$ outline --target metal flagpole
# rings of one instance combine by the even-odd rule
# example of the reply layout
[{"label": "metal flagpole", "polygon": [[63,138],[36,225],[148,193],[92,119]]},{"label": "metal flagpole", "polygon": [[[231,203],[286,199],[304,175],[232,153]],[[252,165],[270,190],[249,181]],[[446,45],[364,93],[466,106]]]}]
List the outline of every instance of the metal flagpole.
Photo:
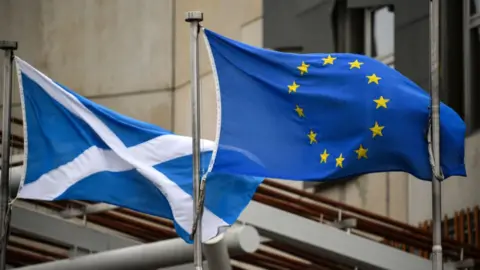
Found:
[{"label": "metal flagpole", "polygon": [[17,42],[5,41],[0,41],[0,47],[4,52],[4,62],[3,85],[3,114],[2,137],[2,156],[0,181],[0,238],[0,270],[6,270],[6,251],[7,247],[10,221],[10,210],[9,201],[10,197],[9,180],[10,143],[11,131],[11,103],[13,71],[13,60],[14,52],[17,48]]},{"label": "metal flagpole", "polygon": [[440,81],[439,74],[439,32],[440,0],[431,0],[430,19],[430,46],[431,54],[430,58],[431,70],[431,80],[430,84],[431,100],[431,136],[433,161],[432,168],[433,172],[432,185],[432,216],[433,220],[432,241],[432,270],[443,270],[442,242],[441,229],[441,180],[443,180],[440,163],[440,108],[439,85]]},{"label": "metal flagpole", "polygon": [[198,39],[200,31],[200,22],[203,21],[203,13],[199,11],[191,11],[186,13],[185,21],[190,23],[191,32],[190,37],[191,72],[191,90],[192,118],[193,162],[193,191],[194,203],[193,207],[194,219],[198,219],[196,230],[192,232],[194,239],[194,265],[196,270],[203,270],[202,242],[201,240],[202,228],[201,217],[196,217],[203,212],[198,211],[200,203],[200,183],[201,179],[200,164],[200,116],[199,67],[199,52]]}]

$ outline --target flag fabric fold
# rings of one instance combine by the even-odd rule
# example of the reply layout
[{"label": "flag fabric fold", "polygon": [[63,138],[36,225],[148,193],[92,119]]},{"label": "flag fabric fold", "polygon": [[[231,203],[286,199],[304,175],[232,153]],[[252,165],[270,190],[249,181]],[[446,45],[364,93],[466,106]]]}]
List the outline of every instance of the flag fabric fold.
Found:
[{"label": "flag fabric fold", "polygon": [[[25,159],[24,172],[18,198],[52,201],[57,200],[83,200],[108,203],[132,209],[141,212],[173,220],[178,235],[188,242],[194,218],[192,183],[192,138],[175,134],[151,124],[145,123],[119,114],[88,100],[49,78],[21,59],[16,57],[15,61],[17,68],[21,93],[25,134]],[[232,224],[247,205],[261,181],[260,178],[238,176],[222,173],[210,173],[207,178],[205,208],[203,218],[202,242],[217,236],[219,228]],[[206,171],[213,151],[216,147],[214,142],[202,139],[202,168]]]},{"label": "flag fabric fold", "polygon": [[[206,43],[216,78],[219,120],[217,134],[218,149],[214,154],[211,166],[212,172],[218,172],[285,179],[321,181],[339,179],[374,172],[401,171],[409,173],[420,179],[429,180],[433,177],[429,160],[427,137],[431,99],[428,93],[394,69],[374,59],[365,56],[345,53],[317,54],[298,54],[278,52],[255,47],[228,38],[204,28]],[[441,131],[441,167],[446,178],[454,175],[465,176],[464,153],[465,123],[453,110],[442,103],[440,109]]]}]

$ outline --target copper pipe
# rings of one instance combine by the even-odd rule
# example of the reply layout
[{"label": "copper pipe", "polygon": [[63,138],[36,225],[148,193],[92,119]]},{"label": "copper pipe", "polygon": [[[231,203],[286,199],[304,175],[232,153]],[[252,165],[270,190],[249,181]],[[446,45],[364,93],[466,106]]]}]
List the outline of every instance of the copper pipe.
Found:
[{"label": "copper pipe", "polygon": [[86,217],[90,221],[94,223],[114,230],[131,235],[132,236],[142,239],[143,241],[150,242],[156,241],[163,238],[162,232],[154,231],[149,231],[146,229],[135,225],[130,223],[117,222],[108,218],[104,216],[96,215],[90,215]]},{"label": "copper pipe", "polygon": [[[33,252],[21,249],[16,247],[8,246],[7,247],[7,252],[11,252],[17,255],[20,255],[23,260],[25,260],[22,258],[27,258],[31,260],[33,260],[37,262],[44,262],[53,261],[56,259],[55,258],[38,254]],[[9,255],[8,257],[7,255],[7,261],[8,259]]]},{"label": "copper pipe", "polygon": [[[272,180],[267,179],[262,182],[266,185],[285,191],[287,191],[313,200],[319,202],[335,207],[373,219],[379,221],[411,231],[431,237],[430,235],[419,228],[409,225],[409,224],[380,215],[340,202],[315,194],[310,193]],[[472,252],[480,253],[480,250],[471,245],[463,245],[457,241],[453,241],[450,239],[446,239],[445,242],[452,244],[457,250],[459,245],[465,249],[471,249]]]},{"label": "copper pipe", "polygon": [[449,238],[449,234],[448,219],[447,215],[444,216],[443,225],[443,231],[444,239]]},{"label": "copper pipe", "polygon": [[263,256],[253,253],[254,254],[249,254],[243,255],[239,257],[238,258],[239,261],[244,261],[248,263],[249,264],[259,267],[265,268],[271,270],[288,270],[290,269],[282,266],[280,266],[274,262],[273,263],[266,258]]},{"label": "copper pipe", "polygon": [[480,212],[478,205],[477,207],[476,205],[473,211],[474,215],[474,227],[476,231],[475,240],[475,245],[480,248],[480,216],[479,212]]},{"label": "copper pipe", "polygon": [[352,268],[337,262],[318,255],[320,254],[314,254],[300,250],[289,245],[284,243],[280,243],[275,241],[270,241],[263,244],[270,247],[271,247],[290,254],[303,258],[312,262],[318,265],[324,266],[332,270],[349,270]]},{"label": "copper pipe", "polygon": [[[291,266],[287,269],[294,269],[303,270],[307,269],[318,270],[325,270],[325,268],[318,265],[308,260],[307,261],[309,262],[304,262],[283,256],[277,253],[272,252],[267,250],[263,250],[261,249],[256,252],[257,254],[266,256],[271,260],[275,262],[276,261],[281,261]],[[300,257],[302,256],[296,256],[303,259],[301,260],[305,260],[305,258]]]},{"label": "copper pipe", "polygon": [[279,266],[285,267],[285,268],[293,270],[303,270],[308,267],[310,266],[310,264],[302,262],[294,261],[288,259],[277,254],[263,250],[259,250],[253,254],[256,257],[264,261],[273,263]]},{"label": "copper pipe", "polygon": [[[429,239],[425,237],[396,229],[392,227],[388,227],[379,223],[375,223],[368,220],[365,220],[355,216],[344,214],[344,218],[357,218],[357,229],[372,233],[400,242],[408,242],[408,244],[423,248],[429,248],[428,243]],[[310,202],[300,200],[291,196],[275,192],[269,197],[266,195],[256,195],[255,197],[263,196],[261,202],[267,204],[277,207],[281,209],[290,208],[294,207],[297,210],[302,210],[311,216],[320,217],[321,213],[328,217],[336,213],[332,210]],[[269,192],[264,188],[259,188],[258,192]],[[444,251],[446,255],[449,255],[448,251]],[[301,206],[295,205],[293,203],[301,204]],[[314,218],[310,218],[314,220],[319,220]]]},{"label": "copper pipe", "polygon": [[167,219],[145,214],[128,209],[124,208],[120,208],[115,211],[134,216],[140,218],[148,220],[154,223],[156,223],[167,226],[173,228],[174,226],[172,221]]},{"label": "copper pipe", "polygon": [[293,204],[287,201],[281,201],[274,197],[266,195],[259,193],[255,193],[254,195],[254,199],[259,202],[280,208],[279,203],[281,204],[281,209],[285,210],[288,212],[293,213],[299,216],[306,217],[304,218],[312,219],[318,221],[314,218],[320,218],[319,214],[315,211],[297,204]]},{"label": "copper pipe", "polygon": [[[368,217],[375,220],[384,222],[391,226],[396,226],[411,232],[415,235],[422,235],[423,237],[421,241],[428,239],[427,241],[431,242],[431,235],[419,228],[379,215],[354,207],[342,203],[314,194],[312,194],[302,190],[294,188],[290,186],[269,180],[265,180],[264,184],[272,187],[293,193],[293,194],[308,198],[314,201],[322,203],[358,214],[359,215]],[[480,249],[468,244],[463,244],[457,241],[453,241],[450,239],[445,239],[444,243],[445,247],[457,251],[459,247],[463,247],[466,254],[473,257],[480,257]],[[261,192],[267,188],[262,185],[258,188],[258,192]],[[283,195],[283,193],[276,191],[272,191],[275,196]],[[302,199],[294,198],[298,201],[302,202]],[[361,217],[349,215],[353,217],[360,219]],[[345,217],[350,216],[345,213]]]},{"label": "copper pipe", "polygon": [[22,125],[23,127],[23,120],[19,118],[13,117],[11,118],[11,122],[18,125]]},{"label": "copper pipe", "polygon": [[[20,142],[12,140],[10,142],[10,146],[17,149],[23,149],[24,147],[24,143],[22,142]],[[2,142],[0,138],[0,143]]]},{"label": "copper pipe", "polygon": [[17,237],[29,241],[41,243],[49,246],[53,248],[65,250],[65,251],[69,249],[71,245],[65,244],[61,244],[58,242],[53,242],[46,240],[40,236],[36,236],[32,234],[24,234],[23,232],[13,229],[10,235],[13,237]]},{"label": "copper pipe", "polygon": [[472,243],[472,236],[471,219],[471,213],[472,213],[468,207],[466,211],[467,217],[466,215],[467,221],[466,219],[467,235],[467,243],[470,244]]},{"label": "copper pipe", "polygon": [[463,209],[459,212],[459,228],[460,232],[459,237],[460,242],[464,243],[465,241],[465,226],[464,222],[465,220],[465,213]]},{"label": "copper pipe", "polygon": [[135,225],[136,226],[145,228],[149,231],[155,232],[153,231],[161,232],[163,236],[164,235],[172,237],[176,237],[176,233],[174,229],[170,227],[163,226],[149,221],[136,218],[114,211],[109,211],[111,212],[107,212],[100,214],[103,216],[107,216],[110,218]]},{"label": "copper pipe", "polygon": [[[11,134],[10,136],[12,141],[14,141],[18,142],[22,144],[24,143],[24,137],[14,134]],[[0,131],[0,136],[1,136],[3,132],[2,131],[1,129]]]},{"label": "copper pipe", "polygon": [[9,238],[9,243],[8,241],[9,246],[27,250],[46,256],[57,259],[63,259],[68,258],[68,251],[66,250],[62,253],[50,250],[43,249],[38,247],[38,246],[33,245],[29,245],[25,243],[20,242],[15,239]]}]

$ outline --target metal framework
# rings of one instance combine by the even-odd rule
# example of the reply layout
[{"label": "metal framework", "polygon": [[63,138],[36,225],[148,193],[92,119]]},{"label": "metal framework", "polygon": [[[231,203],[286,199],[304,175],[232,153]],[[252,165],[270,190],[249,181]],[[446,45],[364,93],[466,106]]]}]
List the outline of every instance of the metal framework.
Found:
[{"label": "metal framework", "polygon": [[[375,269],[404,270],[407,269],[424,270],[431,269],[432,265],[431,261],[376,242],[362,237],[346,233],[336,228],[313,221],[254,201],[252,201],[249,206],[242,214],[239,219],[247,224],[254,226],[262,235],[271,239],[286,242],[298,249],[307,251],[347,263],[360,268]],[[450,265],[445,265],[444,270],[452,270],[456,269]]]},{"label": "metal framework", "polygon": [[[23,171],[23,166],[15,166],[17,167],[12,167],[11,166],[9,175],[10,177],[9,181],[9,185],[10,193],[12,197],[16,197],[17,196],[13,196],[17,194],[18,188],[19,187]],[[20,158],[18,155],[16,155],[12,157],[12,162],[19,160]],[[23,160],[23,156],[21,157]]]},{"label": "metal framework", "polygon": [[[267,205],[252,201],[239,218],[240,222],[253,226],[265,237],[281,242],[288,243],[298,249],[318,254],[356,266],[371,269],[414,269],[418,270],[431,269],[431,261],[376,242],[371,240],[347,233],[334,227],[316,222]],[[139,241],[120,236],[101,232],[72,221],[65,220],[60,217],[43,213],[25,207],[17,206],[14,207],[12,224],[13,228],[41,235],[48,239],[80,247],[97,252],[126,247],[141,244]],[[111,205],[100,207],[98,203],[95,207],[97,211],[106,210],[111,210]],[[450,265],[445,265],[444,269],[455,269]],[[75,214],[81,215],[86,213],[81,211]],[[110,269],[108,268],[94,267],[98,269]],[[93,255],[88,255],[83,258],[87,258]]]},{"label": "metal framework", "polygon": [[[193,264],[185,264],[183,265],[175,266],[166,268],[162,268],[158,270],[192,270],[193,268]],[[203,264],[203,268],[204,270],[215,269],[222,269],[220,268],[211,268],[208,266],[206,261],[204,261]]]},{"label": "metal framework", "polygon": [[[193,261],[193,246],[185,243],[183,239],[178,238],[174,239],[151,243],[89,255],[84,256],[73,259],[69,259],[34,265],[20,268],[17,270],[85,270],[89,269],[104,270],[148,270],[188,263]],[[228,253],[232,256],[255,252],[260,244],[260,238],[257,231],[252,226],[234,226],[227,231],[221,240],[206,245],[214,245],[222,244],[221,248],[227,249],[222,254],[227,254],[227,258],[223,258],[212,260],[209,264],[212,269],[229,269],[229,264]],[[213,246],[211,250],[217,250]]]},{"label": "metal framework", "polygon": [[128,247],[141,244],[142,242],[117,235],[107,232],[102,232],[96,229],[90,228],[83,224],[66,220],[54,215],[45,213],[41,213],[39,208],[33,209],[29,208],[29,204],[25,203],[17,202],[13,207],[11,225],[13,229],[37,235],[50,241],[66,244],[83,248],[92,252],[99,252]]}]

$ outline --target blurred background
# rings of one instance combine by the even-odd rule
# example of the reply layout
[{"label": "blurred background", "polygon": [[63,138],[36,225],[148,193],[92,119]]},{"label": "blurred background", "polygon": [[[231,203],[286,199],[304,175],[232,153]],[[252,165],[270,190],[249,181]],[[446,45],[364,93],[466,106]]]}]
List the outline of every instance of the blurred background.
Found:
[{"label": "blurred background", "polygon": [[[203,26],[228,37],[252,45],[285,52],[305,53],[351,52],[372,56],[396,69],[427,90],[429,83],[429,0],[97,0],[0,0],[0,39],[19,41],[19,49],[16,54],[50,77],[93,101],[134,118],[155,124],[183,135],[191,135],[189,24],[184,21],[185,11],[198,10],[204,12]],[[406,173],[376,173],[329,183],[291,181],[278,183],[275,179],[267,180],[258,190],[252,203],[240,219],[240,226],[251,225],[260,235],[259,246],[250,252],[230,253],[230,269],[421,269],[430,256],[431,244],[431,184],[415,179]],[[480,49],[480,0],[441,0],[441,99],[463,117],[468,127],[465,156],[468,178],[448,179],[442,186],[444,256],[453,269],[479,269],[480,251],[480,136],[477,131],[480,127]],[[170,221],[111,206],[80,201],[50,202],[16,201],[13,208],[12,225],[8,249],[8,264],[14,268],[83,256],[177,237]],[[215,139],[216,103],[213,76],[202,38],[200,44],[200,66],[202,110],[202,138]],[[23,139],[22,118],[16,81],[13,102],[13,166],[22,166]],[[193,269],[187,258],[184,264],[169,269]],[[159,244],[158,254],[164,252]],[[330,234],[332,241],[325,240]]]}]

